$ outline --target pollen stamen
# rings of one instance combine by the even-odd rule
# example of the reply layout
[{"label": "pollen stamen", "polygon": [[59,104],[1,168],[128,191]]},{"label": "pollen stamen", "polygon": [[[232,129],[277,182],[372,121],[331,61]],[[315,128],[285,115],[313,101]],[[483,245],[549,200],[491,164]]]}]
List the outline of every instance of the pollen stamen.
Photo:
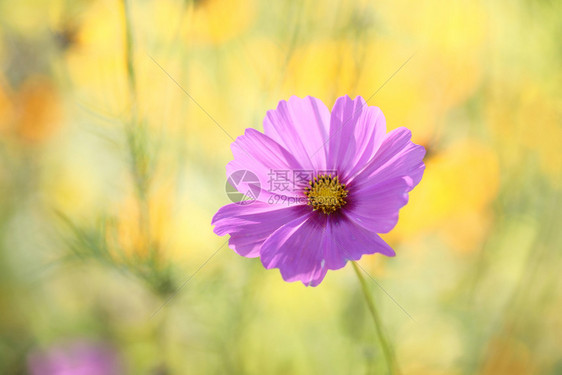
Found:
[{"label": "pollen stamen", "polygon": [[308,205],[312,206],[314,210],[320,210],[325,214],[329,215],[335,212],[347,203],[346,199],[348,192],[345,185],[340,182],[337,176],[333,177],[331,175],[320,175],[309,181],[310,187],[305,188],[305,194],[308,199]]}]

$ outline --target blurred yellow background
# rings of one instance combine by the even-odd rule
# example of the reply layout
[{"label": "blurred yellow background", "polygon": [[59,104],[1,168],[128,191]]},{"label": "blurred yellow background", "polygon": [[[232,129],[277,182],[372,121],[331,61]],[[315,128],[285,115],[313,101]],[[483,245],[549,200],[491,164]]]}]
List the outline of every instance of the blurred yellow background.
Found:
[{"label": "blurred yellow background", "polygon": [[562,2],[553,1],[385,1],[133,0],[0,1],[0,374],[63,375],[45,364],[55,357],[93,360],[82,353],[98,353],[91,374],[383,374],[386,367],[357,282],[350,267],[329,274],[317,289],[283,282],[277,270],[264,271],[259,260],[239,257],[211,232],[211,216],[226,202],[224,166],[232,159],[229,144],[249,126],[261,130],[265,112],[292,95],[320,97],[330,108],[338,96],[361,96],[384,111],[389,130],[404,125],[412,130],[414,141],[427,147],[425,176],[402,211],[397,228],[383,237],[396,249],[397,257],[368,256],[359,263],[376,280],[369,280],[403,374],[562,374],[561,190],[562,186]]}]

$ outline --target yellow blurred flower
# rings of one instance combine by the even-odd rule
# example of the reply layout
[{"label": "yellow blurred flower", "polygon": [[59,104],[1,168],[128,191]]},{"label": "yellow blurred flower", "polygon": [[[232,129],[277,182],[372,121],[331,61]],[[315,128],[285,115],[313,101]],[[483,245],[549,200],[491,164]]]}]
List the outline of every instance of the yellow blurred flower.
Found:
[{"label": "yellow blurred flower", "polygon": [[515,339],[505,337],[503,338],[496,338],[488,344],[485,354],[485,362],[481,374],[485,375],[502,374],[524,375],[538,373],[537,369],[533,363],[533,357],[527,345],[524,343]]},{"label": "yellow blurred flower", "polygon": [[0,2],[0,17],[3,28],[15,30],[30,35],[38,32],[38,25],[42,25],[49,2],[39,2],[32,0],[22,0],[15,3],[8,3]]},{"label": "yellow blurred flower", "polygon": [[[109,238],[110,245],[114,239],[117,241],[118,249],[115,256],[123,255],[130,259],[138,258],[143,259],[156,255],[156,259],[163,260],[164,256],[163,252],[167,244],[168,231],[173,203],[173,191],[172,186],[168,185],[153,190],[147,198],[146,205],[139,201],[134,193],[127,194],[124,200],[118,204],[115,222],[117,230],[117,238]],[[121,250],[124,254],[120,254]]]},{"label": "yellow blurred flower", "polygon": [[[312,95],[330,103],[338,96],[346,94],[353,96],[359,95],[370,99],[368,104],[379,106],[385,114],[389,130],[403,125],[411,128],[416,142],[427,144],[440,134],[447,112],[465,102],[474,92],[482,79],[482,64],[480,60],[483,47],[483,31],[479,29],[467,35],[461,34],[455,44],[450,38],[444,41],[432,39],[434,29],[428,25],[419,25],[418,29],[411,29],[413,42],[406,43],[396,35],[376,35],[364,41],[350,39],[315,41],[297,48],[288,63],[283,88],[285,95],[307,96]],[[474,23],[478,24],[481,13],[474,11]],[[421,31],[429,36],[419,35]],[[457,16],[463,12],[456,10]]]},{"label": "yellow blurred flower", "polygon": [[436,89],[434,85],[427,83],[426,70],[432,65],[426,60],[432,56],[417,54],[413,56],[415,49],[405,47],[394,40],[386,39],[381,39],[367,45],[362,65],[361,76],[358,82],[357,92],[366,98],[370,98],[369,105],[375,105],[381,108],[386,118],[388,130],[403,126],[411,128],[414,142],[428,144],[434,138],[439,119],[446,108],[435,97],[433,93]]},{"label": "yellow blurred flower", "polygon": [[358,94],[368,98],[396,72],[396,73],[372,99],[369,104],[379,106],[385,114],[389,128],[406,126],[412,130],[414,141],[424,144],[431,142],[435,137],[439,136],[445,125],[445,116],[449,110],[460,105],[474,93],[482,81],[484,48],[486,47],[486,15],[482,6],[477,3],[467,1],[445,2],[435,0],[415,3],[401,0],[396,2],[379,3],[376,9],[377,19],[380,23],[379,32],[371,36],[364,50],[364,57],[357,89]]},{"label": "yellow blurred flower", "polygon": [[337,97],[353,93],[358,78],[357,55],[353,45],[346,40],[338,41],[324,40],[326,41],[317,41],[297,48],[288,63],[283,86],[284,98],[293,95],[304,97],[308,95],[316,97],[327,103],[333,103]]},{"label": "yellow blurred flower", "polygon": [[236,103],[235,107],[244,110],[259,113],[255,106],[256,102],[263,106],[266,100],[279,101],[280,97],[279,91],[280,87],[284,62],[287,53],[285,47],[268,38],[262,37],[252,37],[244,40],[242,44],[236,48],[229,49],[228,58],[224,60],[224,68],[228,83],[223,89],[230,90],[232,98]]},{"label": "yellow blurred flower", "polygon": [[414,46],[406,47],[391,39],[381,39],[371,44],[367,50],[358,87],[358,93],[368,98],[375,94],[368,104],[380,106],[386,117],[389,130],[404,125],[412,130],[414,141],[424,144],[430,143],[444,128],[446,114],[452,109],[462,104],[475,90],[481,80],[481,66],[476,62],[467,63],[465,59],[451,53],[447,54],[440,50]]},{"label": "yellow blurred flower", "polygon": [[89,110],[99,113],[104,116],[113,117],[123,116],[129,108],[130,102],[125,71],[124,45],[124,28],[121,8],[119,2],[100,0],[93,3],[83,14],[80,27],[76,37],[77,45],[65,55],[66,64],[76,99],[79,105],[84,106]]},{"label": "yellow blurred flower", "polygon": [[51,135],[58,127],[62,119],[62,110],[58,92],[53,83],[48,79],[41,77],[32,77],[26,81],[19,91],[18,96],[17,112],[18,119],[17,132],[21,138],[31,142],[37,142],[45,139]]},{"label": "yellow blurred flower", "polygon": [[160,181],[153,186],[147,197],[145,208],[133,192],[126,194],[123,200],[117,203],[114,208],[116,214],[114,224],[116,228],[116,238],[108,237],[109,243],[114,243],[119,246],[113,250],[117,260],[122,254],[127,260],[144,259],[154,255],[156,260],[164,263],[172,261],[182,261],[189,260],[195,264],[201,262],[202,258],[207,257],[220,246],[209,225],[213,213],[209,206],[213,199],[204,186],[204,176],[194,171],[189,171],[189,180],[199,180],[201,188],[196,190],[191,184],[186,190],[179,187],[179,183],[174,177],[160,175],[154,179]]},{"label": "yellow blurred flower", "polygon": [[[145,122],[151,129],[160,133],[163,129],[173,137],[190,135],[188,141],[198,139],[192,146],[196,147],[213,141],[221,131],[205,113],[176,85],[176,81],[231,134],[236,134],[228,128],[237,116],[230,110],[232,106],[224,94],[233,87],[225,83],[217,84],[216,75],[221,73],[220,66],[211,66],[189,48],[189,59],[182,55],[171,56],[165,52],[177,45],[186,46],[180,41],[174,40],[175,34],[169,30],[181,21],[177,15],[183,8],[176,3],[165,1],[157,4],[140,3],[131,8],[134,50],[133,61],[136,79],[136,103],[134,110],[138,112],[137,120]],[[127,121],[131,111],[131,107],[125,58],[124,21],[123,12],[119,4],[111,1],[101,0],[92,4],[85,14],[78,35],[78,46],[65,55],[68,68],[79,103],[90,111],[120,121]],[[155,13],[157,24],[150,30],[138,27],[146,17],[151,17],[150,11]],[[152,56],[153,51],[144,49],[146,40],[160,43]],[[165,16],[176,12],[172,22]],[[216,12],[215,5],[208,4],[211,8],[210,13]],[[164,68],[164,73],[157,64]],[[156,65],[151,56],[157,61]]]},{"label": "yellow blurred flower", "polygon": [[[463,0],[452,2],[445,2],[438,0],[432,0],[414,3],[406,0],[400,0],[392,2],[382,3],[377,8],[388,34],[402,37],[419,43],[423,50],[429,50],[433,54],[440,54],[453,59],[458,63],[468,66],[474,62],[482,52],[482,47],[486,40],[488,30],[486,8],[479,3],[467,0]],[[461,76],[457,76],[456,79],[466,79]]]},{"label": "yellow blurred flower", "polygon": [[36,75],[27,78],[15,91],[10,89],[6,90],[0,85],[0,133],[2,132],[7,136],[12,136],[21,141],[28,144],[36,144],[44,141],[51,137],[60,126],[62,121],[62,106],[58,90],[48,77]]},{"label": "yellow blurred flower", "polygon": [[187,24],[185,30],[187,38],[196,42],[219,44],[226,42],[239,36],[251,26],[255,18],[256,8],[255,0],[201,0],[199,1],[194,1],[190,10],[190,14],[186,21]]},{"label": "yellow blurred flower", "polygon": [[491,221],[490,205],[496,196],[499,186],[499,167],[497,157],[494,151],[485,145],[474,140],[464,140],[453,144],[442,152],[427,160],[424,179],[417,189],[410,194],[410,200],[416,204],[409,204],[401,210],[398,225],[386,237],[392,240],[403,238],[413,238],[426,231],[437,232],[453,250],[462,252],[474,250],[485,235]]},{"label": "yellow blurred flower", "polygon": [[492,87],[486,107],[487,121],[496,138],[503,162],[509,170],[515,170],[522,165],[526,165],[525,161],[534,155],[538,158],[540,169],[549,176],[552,182],[558,185],[562,184],[562,129],[560,121],[562,117],[562,101],[548,92],[547,88],[539,85],[535,82],[526,81],[521,83],[497,83]]}]

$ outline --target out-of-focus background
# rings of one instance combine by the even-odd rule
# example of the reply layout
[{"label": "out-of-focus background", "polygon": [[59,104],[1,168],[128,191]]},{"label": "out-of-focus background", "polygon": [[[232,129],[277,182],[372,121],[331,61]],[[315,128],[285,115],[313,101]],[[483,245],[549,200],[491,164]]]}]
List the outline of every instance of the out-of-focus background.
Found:
[{"label": "out-of-focus background", "polygon": [[562,285],[561,278],[562,98],[561,1],[387,1],[129,0],[51,0],[0,1],[0,373],[41,375],[82,374],[384,374],[384,361],[352,268],[331,272],[317,289],[283,282],[277,270],[264,270],[259,260],[239,257],[214,235],[210,223],[213,213],[229,201],[225,193],[225,164],[232,159],[229,144],[249,126],[261,130],[264,113],[292,95],[319,97],[331,108],[338,95],[362,96],[384,111],[389,129],[401,126],[412,128],[414,141],[427,147],[426,174],[401,213],[398,226],[384,238],[397,250],[397,257],[370,256],[361,260],[382,316],[403,374],[562,374]]}]

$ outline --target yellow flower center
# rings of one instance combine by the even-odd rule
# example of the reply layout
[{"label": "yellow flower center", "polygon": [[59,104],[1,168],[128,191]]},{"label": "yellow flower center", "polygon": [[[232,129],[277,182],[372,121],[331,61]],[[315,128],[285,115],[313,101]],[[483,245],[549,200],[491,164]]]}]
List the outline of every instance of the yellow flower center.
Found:
[{"label": "yellow flower center", "polygon": [[308,199],[308,205],[312,206],[314,210],[320,210],[325,214],[329,215],[335,212],[347,203],[345,199],[347,196],[348,192],[345,185],[340,182],[337,176],[332,178],[331,175],[321,175],[308,182],[310,186],[305,189],[305,194]]}]

